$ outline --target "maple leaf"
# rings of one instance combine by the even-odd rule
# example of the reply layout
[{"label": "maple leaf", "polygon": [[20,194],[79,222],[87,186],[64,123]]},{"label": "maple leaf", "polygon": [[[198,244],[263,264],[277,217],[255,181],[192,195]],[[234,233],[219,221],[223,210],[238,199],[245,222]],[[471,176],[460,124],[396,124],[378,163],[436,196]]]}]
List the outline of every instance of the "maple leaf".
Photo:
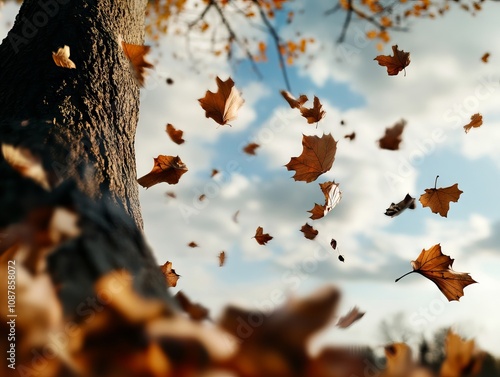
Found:
[{"label": "maple leaf", "polygon": [[284,99],[287,101],[291,108],[295,108],[300,109],[304,103],[306,103],[308,100],[307,96],[302,94],[303,95],[300,95],[298,99],[297,99],[291,95],[288,91],[282,90],[280,92]]},{"label": "maple leaf", "polygon": [[225,264],[226,256],[225,252],[223,251],[221,251],[218,256],[219,263],[219,267],[221,267]]},{"label": "maple leaf", "polygon": [[169,287],[175,287],[177,283],[177,282],[180,277],[172,267],[172,262],[168,261],[166,261],[164,265],[161,266],[161,270],[166,280],[168,288]]},{"label": "maple leaf", "polygon": [[411,197],[409,194],[406,194],[405,198],[396,204],[392,202],[388,209],[386,210],[385,215],[392,217],[398,216],[400,214],[407,208],[411,209],[415,209],[416,207],[415,202],[415,198]]},{"label": "maple leaf", "polygon": [[490,56],[490,53],[486,52],[488,53],[484,53],[484,54],[481,58],[481,60],[485,63],[487,63]]},{"label": "maple leaf", "polygon": [[166,127],[166,132],[173,142],[179,145],[184,143],[186,141],[182,138],[183,134],[183,130],[177,130],[173,125],[169,123]]},{"label": "maple leaf", "polygon": [[324,134],[321,138],[317,136],[309,136],[303,135],[302,142],[303,149],[301,155],[297,157],[292,157],[289,163],[285,165],[288,170],[295,170],[294,180],[299,181],[311,182],[317,179],[322,174],[330,170],[334,161],[337,148],[337,143],[334,139],[331,134]]},{"label": "maple leaf", "polygon": [[192,320],[197,321],[201,321],[209,318],[209,313],[208,309],[199,304],[195,304],[191,302],[191,301],[182,291],[178,291],[174,297],[181,307],[183,311],[187,313]]},{"label": "maple leaf", "polygon": [[396,279],[396,282],[408,274],[415,272],[420,274],[434,282],[449,301],[457,300],[464,295],[463,289],[470,284],[477,283],[468,273],[457,272],[452,269],[454,259],[451,259],[449,256],[442,254],[440,244],[436,244],[427,250],[423,249],[418,258],[411,262],[413,270]]},{"label": "maple leaf", "polygon": [[356,306],[350,310],[346,315],[340,318],[339,319],[336,325],[337,326],[341,328],[346,328],[350,326],[355,322],[362,318],[365,314],[365,312],[360,312],[358,308]]},{"label": "maple leaf", "polygon": [[465,133],[468,133],[473,127],[476,128],[480,127],[483,124],[482,115],[478,113],[472,115],[470,119],[471,119],[470,123],[464,126]]},{"label": "maple leaf", "polygon": [[463,191],[459,190],[457,183],[449,187],[436,189],[437,180],[439,176],[437,176],[435,182],[435,188],[425,189],[425,194],[421,195],[419,200],[423,207],[429,207],[433,213],[439,213],[442,217],[446,217],[449,210],[449,202],[458,202],[460,196]]},{"label": "maple leaf", "polygon": [[406,121],[402,119],[402,120],[397,123],[392,127],[385,129],[385,134],[382,138],[378,140],[380,148],[390,150],[399,150],[399,145],[402,141],[401,136],[403,131],[406,124]]},{"label": "maple leaf", "polygon": [[224,125],[236,118],[238,109],[242,106],[244,102],[234,85],[234,81],[230,78],[223,82],[219,77],[216,77],[216,82],[219,90],[215,93],[207,90],[205,95],[206,96],[198,100],[201,106],[205,111],[205,115],[207,118],[211,118],[219,124]]},{"label": "maple leaf", "polygon": [[255,150],[260,147],[260,145],[256,143],[250,143],[244,147],[243,150],[246,153],[250,155],[256,155],[256,154]]},{"label": "maple leaf", "polygon": [[70,69],[76,69],[76,65],[73,61],[69,59],[70,55],[70,50],[69,46],[65,45],[64,47],[58,49],[57,52],[52,52],[52,56],[54,61],[57,66]]},{"label": "maple leaf", "polygon": [[145,72],[146,68],[151,68],[155,67],[144,58],[150,50],[150,46],[144,45],[140,45],[130,44],[123,41],[122,40],[121,45],[125,55],[129,61],[134,74],[135,79],[140,86],[144,86]]},{"label": "maple leaf", "polygon": [[178,183],[181,176],[188,171],[186,166],[177,155],[176,157],[170,156],[160,155],[156,158],[154,158],[154,166],[151,172],[142,177],[137,180],[140,185],[147,188],[162,182],[165,182],[169,184],[174,184]]},{"label": "maple leaf", "polygon": [[274,238],[267,233],[264,234],[263,232],[263,228],[259,226],[256,230],[255,236],[252,238],[255,238],[257,242],[261,245],[264,245],[269,241],[273,239]]},{"label": "maple leaf", "polygon": [[322,108],[322,105],[319,100],[318,97],[314,96],[313,106],[312,108],[308,108],[302,107],[300,109],[302,116],[307,119],[308,124],[316,123],[318,122],[325,117],[326,113]]},{"label": "maple leaf", "polygon": [[311,213],[310,219],[315,220],[323,217],[331,211],[339,202],[341,200],[342,194],[337,183],[328,181],[329,182],[319,183],[320,187],[325,197],[325,204],[323,205],[315,204],[312,210],[307,211]]},{"label": "maple leaf", "polygon": [[398,46],[394,45],[392,48],[393,52],[393,56],[380,55],[375,58],[380,66],[386,66],[388,75],[396,75],[406,67],[410,64],[410,53],[398,50]]},{"label": "maple leaf", "polygon": [[198,247],[198,244],[196,242],[192,241],[187,245],[192,248]]},{"label": "maple leaf", "polygon": [[312,240],[318,235],[318,231],[313,228],[313,227],[306,223],[306,224],[302,226],[300,231],[304,233],[304,237],[310,240]]}]

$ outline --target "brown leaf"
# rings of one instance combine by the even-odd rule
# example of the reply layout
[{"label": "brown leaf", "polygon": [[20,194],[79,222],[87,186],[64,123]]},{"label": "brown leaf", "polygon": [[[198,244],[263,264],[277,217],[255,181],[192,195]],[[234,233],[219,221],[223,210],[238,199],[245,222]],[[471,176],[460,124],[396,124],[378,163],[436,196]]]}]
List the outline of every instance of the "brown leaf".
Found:
[{"label": "brown leaf", "polygon": [[176,157],[170,156],[160,155],[156,158],[154,158],[154,166],[151,172],[137,180],[140,185],[147,188],[162,182],[165,182],[169,184],[177,184],[181,176],[188,171],[186,166],[177,155]]},{"label": "brown leaf", "polygon": [[423,249],[419,256],[416,260],[411,262],[413,270],[397,279],[396,282],[406,275],[415,272],[420,274],[434,282],[449,301],[457,300],[464,295],[463,289],[470,284],[477,283],[468,273],[457,272],[452,269],[454,260],[448,256],[442,254],[440,244],[437,244],[427,250]]},{"label": "brown leaf", "polygon": [[250,155],[256,155],[256,154],[255,150],[260,147],[260,145],[256,143],[250,143],[244,147],[243,150],[246,153]]},{"label": "brown leaf", "polygon": [[440,373],[440,377],[451,377],[474,376],[478,376],[481,370],[485,354],[478,350],[473,339],[466,341],[449,329],[446,339],[445,350],[446,357],[441,366]]},{"label": "brown leaf", "polygon": [[144,86],[145,72],[146,68],[151,68],[155,67],[144,58],[150,52],[150,46],[144,45],[140,45],[130,44],[122,41],[121,44],[125,55],[129,61],[132,69],[134,73],[134,77],[140,86]]},{"label": "brown leaf", "polygon": [[179,145],[184,143],[186,141],[182,138],[183,134],[183,130],[177,130],[173,125],[169,123],[166,127],[166,131],[169,136],[173,142]]},{"label": "brown leaf", "polygon": [[458,189],[458,185],[457,183],[449,187],[436,189],[436,188],[425,189],[425,193],[421,195],[419,200],[423,207],[429,207],[433,213],[439,213],[442,217],[446,217],[449,210],[449,202],[458,202],[460,195],[464,192]]},{"label": "brown leaf", "polygon": [[304,233],[304,237],[308,239],[312,240],[317,236],[319,232],[313,228],[313,227],[306,223],[306,224],[302,226],[300,231]]},{"label": "brown leaf", "polygon": [[401,136],[403,131],[406,124],[406,120],[402,120],[390,128],[386,128],[385,134],[382,138],[378,140],[380,148],[390,150],[399,150],[399,145],[402,141]]},{"label": "brown leaf", "polygon": [[393,203],[392,202],[388,209],[386,210],[385,215],[393,217],[397,216],[402,213],[405,209],[409,208],[410,209],[415,209],[416,207],[415,202],[415,198],[411,197],[408,193],[404,199],[397,203],[398,204]]},{"label": "brown leaf", "polygon": [[335,250],[337,246],[337,241],[335,239],[331,239],[331,240],[330,244],[333,249]]},{"label": "brown leaf", "polygon": [[176,192],[168,191],[170,192],[166,192],[166,195],[174,199],[177,197],[175,193]]},{"label": "brown leaf", "polygon": [[299,181],[311,182],[317,179],[322,174],[330,170],[333,164],[337,147],[337,143],[334,139],[331,134],[324,134],[321,138],[317,136],[309,136],[303,135],[302,142],[303,149],[301,155],[297,157],[292,157],[289,163],[285,165],[288,170],[295,170],[294,180]]},{"label": "brown leaf", "polygon": [[300,95],[298,99],[295,99],[288,91],[282,90],[280,92],[284,99],[287,101],[291,108],[295,108],[300,109],[304,103],[306,103],[308,100],[307,96],[302,94],[303,95]]},{"label": "brown leaf", "polygon": [[307,211],[311,213],[310,219],[314,220],[319,219],[323,217],[331,211],[339,202],[341,200],[342,194],[337,183],[328,181],[329,182],[321,183],[319,184],[322,191],[325,197],[325,204],[323,205],[315,204],[312,210]]},{"label": "brown leaf", "polygon": [[352,134],[348,134],[344,135],[344,138],[349,139],[351,141],[353,141],[355,139],[356,135],[356,133],[354,132],[350,133]]},{"label": "brown leaf", "polygon": [[477,128],[481,126],[483,124],[482,115],[478,113],[475,114],[470,117],[471,121],[466,125],[464,127],[465,132],[468,133],[472,127]]},{"label": "brown leaf", "polygon": [[355,322],[362,318],[365,314],[364,312],[360,312],[358,308],[356,306],[350,310],[347,314],[339,319],[336,325],[337,326],[341,328],[346,328],[350,326]]},{"label": "brown leaf", "polygon": [[69,46],[65,45],[64,47],[58,49],[57,52],[52,52],[52,56],[54,61],[57,66],[70,69],[74,69],[77,67],[76,66],[73,61],[69,60],[70,54],[70,50]]},{"label": "brown leaf", "polygon": [[388,75],[396,75],[406,67],[410,64],[410,53],[398,50],[398,46],[394,45],[392,48],[393,52],[393,56],[389,56],[379,55],[373,60],[377,60],[380,66],[386,66]]},{"label": "brown leaf", "polygon": [[219,170],[215,169],[212,169],[211,175],[210,177],[212,178],[219,173]]},{"label": "brown leaf", "polygon": [[206,199],[206,195],[205,194],[201,194],[198,198],[198,199],[200,202]]},{"label": "brown leaf", "polygon": [[481,60],[485,63],[487,63],[490,56],[490,53],[486,52],[488,53],[484,53],[484,54],[481,58]]},{"label": "brown leaf", "polygon": [[205,111],[205,115],[207,118],[211,118],[219,124],[224,125],[236,118],[237,112],[244,102],[234,85],[234,81],[230,78],[223,82],[219,77],[216,77],[216,82],[219,90],[215,93],[210,91],[206,91],[205,97],[201,98],[198,100],[201,106]]},{"label": "brown leaf", "polygon": [[325,117],[326,113],[322,108],[322,105],[319,100],[318,97],[314,96],[313,106],[312,108],[308,108],[302,107],[300,109],[302,116],[307,119],[308,124],[316,123],[318,122]]},{"label": "brown leaf", "polygon": [[413,372],[414,372],[415,365],[413,361],[412,356],[411,348],[404,343],[394,343],[389,345],[385,346],[386,365],[386,369],[382,373],[381,377],[399,377],[414,376]]},{"label": "brown leaf", "polygon": [[187,313],[192,320],[197,321],[201,321],[209,318],[209,310],[201,305],[199,304],[193,304],[190,300],[182,291],[178,291],[174,297],[181,307],[183,311]]},{"label": "brown leaf", "polygon": [[192,241],[187,245],[192,248],[198,247],[198,244],[196,242]]},{"label": "brown leaf", "polygon": [[23,176],[31,179],[47,190],[49,190],[51,185],[50,185],[48,176],[43,167],[41,159],[38,157],[33,155],[29,149],[22,147],[15,147],[9,144],[1,144],[1,151],[6,162],[16,171]]},{"label": "brown leaf", "polygon": [[261,245],[264,245],[269,241],[273,239],[274,238],[267,233],[264,234],[263,232],[263,228],[259,226],[256,230],[255,236],[252,238],[255,238],[257,242]]},{"label": "brown leaf", "polygon": [[161,270],[166,280],[168,288],[169,287],[176,287],[177,283],[177,282],[180,277],[172,267],[172,262],[168,261],[166,261],[164,265],[161,266]]},{"label": "brown leaf", "polygon": [[219,262],[219,267],[221,267],[225,264],[226,256],[225,252],[223,251],[221,251],[218,256]]}]

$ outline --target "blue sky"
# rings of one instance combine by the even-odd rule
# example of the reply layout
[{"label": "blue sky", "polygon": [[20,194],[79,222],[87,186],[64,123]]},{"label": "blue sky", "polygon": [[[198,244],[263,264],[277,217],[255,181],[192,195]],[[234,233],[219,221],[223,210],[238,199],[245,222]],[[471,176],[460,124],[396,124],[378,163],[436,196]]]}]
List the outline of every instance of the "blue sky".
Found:
[{"label": "blue sky", "polygon": [[[235,68],[222,59],[205,55],[195,56],[197,73],[186,56],[185,39],[168,38],[152,52],[156,65],[141,93],[141,114],[136,140],[138,176],[148,173],[157,154],[179,155],[190,169],[175,187],[163,183],[147,190],[140,188],[146,236],[160,263],[170,260],[181,278],[175,291],[181,288],[191,299],[209,307],[215,317],[229,303],[246,307],[277,306],[286,296],[307,294],[325,285],[336,285],[344,292],[339,316],[355,305],[367,313],[363,319],[345,331],[332,327],[316,339],[316,347],[323,343],[382,345],[386,340],[379,334],[379,324],[403,312],[413,343],[443,326],[454,326],[463,336],[476,338],[480,346],[500,356],[500,345],[493,334],[499,334],[500,286],[500,205],[497,197],[500,168],[500,71],[500,28],[493,4],[484,4],[485,9],[474,17],[458,9],[437,20],[416,20],[408,33],[397,33],[381,53],[390,55],[392,43],[412,54],[406,75],[391,77],[372,59],[380,54],[371,41],[358,37],[365,32],[365,24],[354,22],[344,46],[334,45],[342,23],[333,18],[322,21],[322,12],[330,7],[329,1],[317,0],[314,7],[296,16],[295,25],[317,41],[311,47],[315,57],[306,69],[301,61],[289,70],[294,95],[318,95],[328,113],[317,128],[309,124],[278,95],[284,85],[271,50],[268,64],[259,65],[265,78],[259,80],[245,62]],[[470,273],[479,283],[467,287],[461,302],[448,302],[433,283],[414,273],[395,284],[394,279],[411,270],[410,261],[438,242],[444,253],[455,259],[454,269]],[[313,183],[295,182],[283,165],[300,154],[302,134],[331,133],[339,143],[334,167]],[[207,89],[214,91],[216,75],[224,79],[231,75],[246,101],[232,127],[220,126],[205,116],[196,99],[203,97]],[[448,218],[442,218],[417,203],[417,208],[392,219],[383,215],[390,203],[401,200],[407,192],[418,199],[425,189],[434,186],[435,175],[439,175],[438,188],[458,183],[463,193],[458,203],[451,203]],[[306,211],[324,199],[317,183],[335,179],[344,194],[341,203],[323,219],[311,221]],[[400,151],[381,151],[376,143],[386,128],[402,119],[407,120]],[[177,147],[164,132],[167,122],[185,131],[186,143]],[[462,128],[477,111],[483,115],[484,125],[466,135]],[[262,247],[252,238],[258,225],[275,238]],[[299,229],[306,221],[320,231],[315,241],[305,239]],[[254,159],[242,153],[241,147],[251,140],[261,144]],[[341,263],[329,245],[331,237],[337,240],[346,263]],[[224,249],[228,263],[219,269],[216,255]],[[2,28],[9,17],[9,6],[0,12]],[[246,33],[258,33],[240,22],[237,30]],[[357,138],[351,142],[342,137],[355,130]],[[490,62],[484,65],[479,58],[490,51]],[[222,173],[210,179],[211,168],[217,168]],[[165,191],[175,191],[177,199],[166,198]],[[238,225],[231,220],[236,210],[240,211]],[[201,204],[196,199],[203,192],[209,197]],[[294,31],[284,24],[282,32],[291,36]],[[201,247],[192,249],[186,244],[195,240]],[[167,76],[174,80],[173,86],[165,83]],[[171,60],[172,51],[182,58]]]}]

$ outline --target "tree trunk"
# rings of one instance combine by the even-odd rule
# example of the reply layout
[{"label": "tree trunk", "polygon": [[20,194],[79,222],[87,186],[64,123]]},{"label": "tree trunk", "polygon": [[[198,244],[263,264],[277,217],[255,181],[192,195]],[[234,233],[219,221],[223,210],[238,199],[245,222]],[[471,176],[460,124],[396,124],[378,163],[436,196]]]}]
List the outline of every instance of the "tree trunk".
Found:
[{"label": "tree trunk", "polygon": [[[120,38],[129,43],[142,44],[146,0],[25,0],[11,30],[0,46],[0,143],[24,147],[40,158],[55,188],[48,192],[33,180],[23,177],[6,162],[0,152],[0,229],[20,220],[38,206],[63,206],[76,212],[79,218],[80,236],[58,248],[49,256],[47,270],[59,288],[58,292],[66,313],[79,317],[78,306],[94,293],[95,280],[111,270],[124,269],[132,273],[136,289],[143,294],[168,299],[165,281],[151,252],[143,238],[135,167],[134,138],[138,119],[139,91],[129,64],[119,43]],[[76,64],[76,69],[61,68],[54,63],[51,53],[66,45],[70,47],[70,59]],[[0,255],[3,238],[0,232]]]}]

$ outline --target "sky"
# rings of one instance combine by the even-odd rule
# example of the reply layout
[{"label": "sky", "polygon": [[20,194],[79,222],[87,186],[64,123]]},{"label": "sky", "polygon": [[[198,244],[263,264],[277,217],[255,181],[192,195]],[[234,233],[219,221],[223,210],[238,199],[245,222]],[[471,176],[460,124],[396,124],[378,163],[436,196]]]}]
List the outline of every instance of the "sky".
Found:
[{"label": "sky", "polygon": [[[152,50],[151,59],[156,64],[141,92],[140,120],[136,137],[136,154],[138,177],[149,173],[158,154],[179,156],[189,169],[177,185],[160,184],[149,189],[139,188],[145,235],[160,264],[170,260],[181,277],[173,293],[182,289],[191,299],[209,308],[215,319],[228,304],[264,310],[276,308],[292,296],[304,296],[326,285],[338,286],[343,293],[338,315],[343,315],[356,305],[367,314],[345,331],[332,326],[314,340],[313,350],[325,344],[368,345],[379,349],[388,341],[380,331],[382,321],[392,323],[400,313],[407,331],[392,340],[413,343],[443,327],[453,326],[463,337],[474,337],[480,347],[499,356],[500,310],[500,206],[497,195],[500,170],[500,106],[500,26],[494,3],[483,3],[483,10],[474,16],[457,8],[436,20],[413,20],[410,32],[392,33],[392,40],[379,52],[374,42],[363,37],[368,27],[362,22],[353,22],[343,45],[336,44],[343,18],[323,16],[331,1],[318,0],[302,13],[300,0],[292,5],[296,13],[293,25],[279,24],[283,36],[292,36],[298,30],[316,41],[309,46],[313,59],[306,56],[288,69],[293,95],[319,96],[327,115],[317,126],[308,124],[278,93],[285,87],[274,52],[268,51],[268,62],[258,64],[263,78],[257,77],[248,62],[231,63],[206,53],[207,42],[201,38],[166,37]],[[410,263],[423,250],[440,243],[443,253],[454,259],[454,270],[469,273],[479,284],[469,285],[460,301],[449,302],[432,282],[414,273],[395,283],[395,279],[412,269]],[[331,133],[338,142],[335,161],[331,170],[311,183],[295,182],[284,164],[301,153],[302,134],[319,135]],[[198,102],[207,90],[216,91],[215,77],[232,77],[245,102],[231,126],[220,126],[206,117]],[[433,187],[438,174],[437,188],[457,184],[463,193],[457,203],[451,203],[447,219],[433,213],[418,202],[425,189]],[[308,210],[324,199],[318,184],[332,179],[341,184],[342,200],[330,213],[320,220],[310,220]],[[372,59],[379,54],[389,55],[393,44],[410,53],[411,62],[404,73],[392,77]],[[399,151],[381,150],[376,143],[385,130],[402,119],[407,121]],[[390,203],[400,201],[408,193],[417,198],[417,207],[393,218],[383,215]],[[185,144],[175,145],[164,132],[167,122],[184,131]],[[16,10],[7,4],[0,12],[1,34],[5,35]],[[236,31],[262,39],[266,35],[235,17]],[[462,128],[476,112],[483,115],[483,126],[466,134]],[[275,238],[263,247],[252,238],[258,225]],[[320,232],[314,241],[305,239],[299,229],[307,222]],[[244,154],[241,148],[251,141],[259,144],[256,157]],[[346,263],[340,262],[329,244],[334,237]],[[227,254],[226,265],[219,268],[217,256],[221,250]],[[485,51],[492,55],[486,64],[480,60]],[[356,137],[352,142],[343,137],[354,130]],[[213,168],[220,170],[214,178],[209,177]],[[193,240],[200,246],[194,249],[187,246]],[[168,191],[175,192],[176,199],[165,196]],[[201,202],[197,198],[203,193],[207,198]],[[238,210],[238,224],[232,220]],[[175,81],[167,86],[166,77]]]}]

